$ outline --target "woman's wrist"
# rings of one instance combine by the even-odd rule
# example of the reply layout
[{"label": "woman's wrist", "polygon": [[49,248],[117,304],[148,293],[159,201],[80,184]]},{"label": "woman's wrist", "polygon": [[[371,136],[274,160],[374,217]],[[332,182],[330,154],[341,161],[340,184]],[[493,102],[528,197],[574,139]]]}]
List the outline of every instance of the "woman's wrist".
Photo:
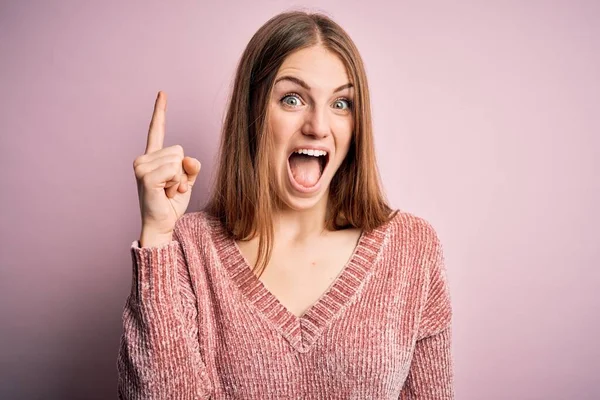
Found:
[{"label": "woman's wrist", "polygon": [[140,236],[139,243],[139,247],[159,247],[172,241],[172,232],[167,234],[162,233],[158,233],[148,230],[142,229],[142,232]]}]

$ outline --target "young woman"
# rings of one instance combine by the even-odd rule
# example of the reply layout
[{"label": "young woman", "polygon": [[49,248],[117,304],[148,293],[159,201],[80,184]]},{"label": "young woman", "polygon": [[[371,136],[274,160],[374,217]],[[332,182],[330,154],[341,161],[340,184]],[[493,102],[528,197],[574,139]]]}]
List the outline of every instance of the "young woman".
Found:
[{"label": "young woman", "polygon": [[368,87],[361,56],[345,31],[327,16],[290,11],[268,20],[251,39],[239,64],[224,126],[215,188],[206,210],[185,214],[201,163],[185,155],[181,146],[164,147],[166,96],[159,91],[144,153],[134,161],[142,219],[141,237],[132,244],[133,282],[123,315],[124,330],[118,358],[119,396],[123,399],[450,399],[454,398],[451,350],[451,307],[442,248],[436,232],[428,222],[407,212],[391,210],[381,193],[375,160]]}]

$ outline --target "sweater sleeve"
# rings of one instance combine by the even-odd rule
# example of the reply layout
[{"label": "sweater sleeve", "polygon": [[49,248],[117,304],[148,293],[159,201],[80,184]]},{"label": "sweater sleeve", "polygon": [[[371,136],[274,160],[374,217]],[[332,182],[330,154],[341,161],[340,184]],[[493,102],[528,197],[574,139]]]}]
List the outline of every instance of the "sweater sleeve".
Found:
[{"label": "sweater sleeve", "polygon": [[208,399],[212,391],[212,386],[199,350],[197,314],[198,310],[188,268],[181,245],[174,232],[173,240],[161,246],[140,248],[138,240],[133,242],[131,248],[133,271],[131,292],[127,299],[122,318],[123,328],[117,362],[118,376],[118,399]]},{"label": "sweater sleeve", "polygon": [[451,328],[452,310],[442,246],[434,232],[433,238],[432,257],[427,262],[431,267],[428,280],[425,300],[420,321],[416,342],[408,375],[400,395],[400,400],[449,400],[454,399],[454,387],[453,364],[451,349],[452,326]]}]

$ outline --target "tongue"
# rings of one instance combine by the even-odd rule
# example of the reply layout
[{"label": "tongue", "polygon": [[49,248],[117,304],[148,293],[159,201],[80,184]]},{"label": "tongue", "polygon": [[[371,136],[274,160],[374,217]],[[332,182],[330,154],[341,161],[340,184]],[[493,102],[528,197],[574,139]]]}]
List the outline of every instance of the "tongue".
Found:
[{"label": "tongue", "polygon": [[318,181],[321,174],[320,164],[317,158],[312,156],[302,155],[295,153],[290,157],[289,161],[292,174],[296,182],[305,187],[313,187]]}]

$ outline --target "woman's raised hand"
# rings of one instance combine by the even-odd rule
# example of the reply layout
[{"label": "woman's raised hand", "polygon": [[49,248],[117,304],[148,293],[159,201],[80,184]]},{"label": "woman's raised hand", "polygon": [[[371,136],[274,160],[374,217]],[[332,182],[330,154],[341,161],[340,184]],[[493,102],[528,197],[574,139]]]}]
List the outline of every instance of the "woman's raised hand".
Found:
[{"label": "woman's raised hand", "polygon": [[133,165],[137,182],[139,201],[142,220],[142,235],[140,242],[146,241],[146,245],[157,245],[169,241],[176,222],[186,211],[191,197],[192,187],[196,180],[201,166],[199,160],[189,157],[184,157],[184,152],[182,146],[178,145],[163,148],[165,132],[166,94],[160,91],[157,96],[147,138],[146,152],[135,159]]}]

